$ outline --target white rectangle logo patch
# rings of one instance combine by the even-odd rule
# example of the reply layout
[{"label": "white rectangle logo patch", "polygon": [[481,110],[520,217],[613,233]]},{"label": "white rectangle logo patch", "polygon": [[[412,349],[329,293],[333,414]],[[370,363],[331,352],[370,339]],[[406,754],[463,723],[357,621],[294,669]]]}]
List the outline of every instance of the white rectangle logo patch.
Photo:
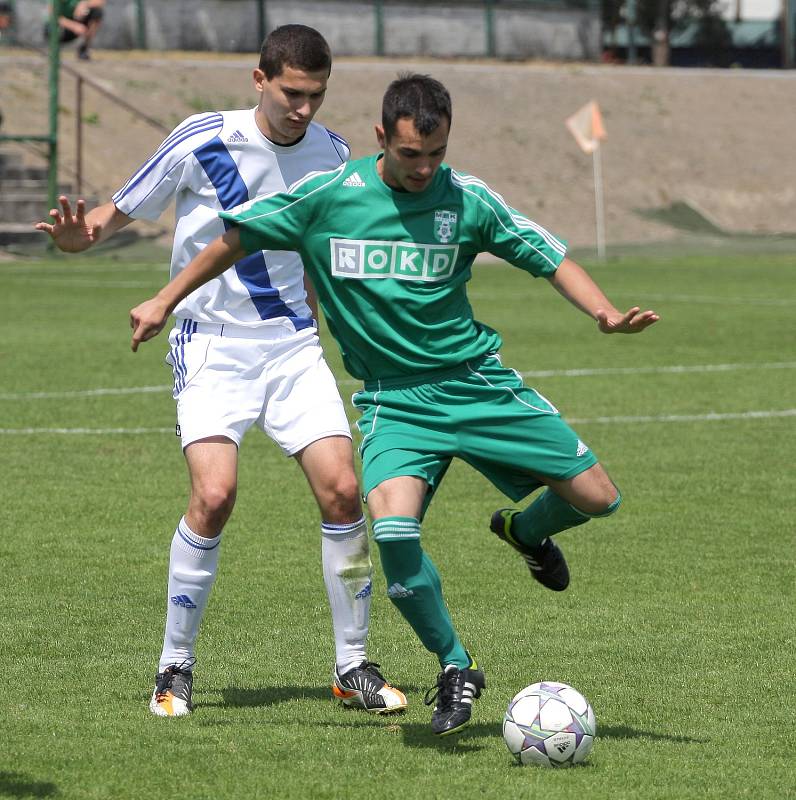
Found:
[{"label": "white rectangle logo patch", "polygon": [[452,275],[457,258],[459,246],[363,240],[334,239],[330,239],[332,274],[338,277],[363,279],[374,278],[390,278],[431,282],[445,280]]}]

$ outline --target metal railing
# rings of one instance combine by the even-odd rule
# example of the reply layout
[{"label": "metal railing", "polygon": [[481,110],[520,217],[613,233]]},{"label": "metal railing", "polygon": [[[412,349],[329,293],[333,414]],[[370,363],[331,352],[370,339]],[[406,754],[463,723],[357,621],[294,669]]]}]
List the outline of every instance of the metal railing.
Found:
[{"label": "metal railing", "polygon": [[60,33],[57,21],[61,8],[61,0],[54,0],[49,21],[49,49],[28,46],[24,49],[37,53],[48,60],[49,99],[48,106],[48,133],[43,134],[5,135],[0,133],[0,143],[7,142],[26,144],[42,143],[46,145],[46,157],[48,164],[48,208],[56,207],[58,192],[59,146],[59,126],[58,119],[59,97],[59,76],[62,71],[75,78],[75,189],[77,196],[83,195],[83,130],[85,123],[83,111],[85,87],[89,87],[117,106],[127,111],[165,135],[172,129],[122,98],[100,83],[61,61],[60,54]]},{"label": "metal railing", "polygon": [[83,128],[85,123],[83,111],[84,86],[88,86],[99,93],[119,107],[129,112],[152,127],[165,135],[172,131],[169,127],[122,98],[93,79],[83,74],[78,70],[61,62],[61,69],[74,76],[76,80],[75,86],[76,90],[75,101],[76,105],[75,122],[75,174],[76,184],[75,188],[77,195],[81,195],[83,187]]},{"label": "metal railing", "polygon": [[44,142],[48,148],[48,202],[50,208],[54,207],[57,196],[58,150],[58,109],[59,87],[60,37],[58,22],[61,10],[61,0],[52,0],[52,7],[49,22],[49,95],[48,112],[49,130],[47,134],[0,135],[0,144],[4,141],[15,142]]}]

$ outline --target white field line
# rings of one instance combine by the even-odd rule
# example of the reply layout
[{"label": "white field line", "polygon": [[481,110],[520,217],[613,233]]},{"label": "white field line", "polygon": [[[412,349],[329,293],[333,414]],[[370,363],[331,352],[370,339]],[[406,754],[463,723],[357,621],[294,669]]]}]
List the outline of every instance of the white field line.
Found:
[{"label": "white field line", "polygon": [[[630,297],[634,303],[647,307],[652,303],[660,302],[705,304],[720,305],[731,305],[773,307],[792,307],[795,303],[794,299],[784,298],[728,297],[699,295],[656,293],[649,293],[637,291],[611,291],[611,297]],[[467,293],[471,300],[483,301],[488,300],[505,300],[503,296],[484,291],[473,290]]]},{"label": "white field line", "polygon": [[45,265],[33,264],[10,264],[0,265],[0,277],[34,276],[53,277],[57,276],[68,277],[72,275],[102,273],[117,276],[125,275],[131,273],[144,273],[157,272],[168,275],[169,271],[169,264],[142,264],[133,262],[122,265],[110,265],[106,262],[94,263],[79,262],[60,266],[56,266],[51,263]]},{"label": "white field line", "polygon": [[108,435],[127,434],[132,435],[169,433],[175,435],[175,427],[166,428],[43,428],[0,429],[0,435],[21,435],[44,434],[87,435]]},{"label": "white field line", "polygon": [[[583,377],[603,375],[677,374],[723,372],[749,370],[788,369],[796,369],[796,362],[764,362],[754,363],[692,365],[681,365],[641,367],[584,368],[560,370],[537,370],[520,372],[521,377]],[[32,400],[41,399],[60,399],[112,395],[122,395],[171,391],[172,385],[149,386],[114,388],[101,388],[85,390],[39,392],[0,393],[0,401]],[[345,386],[359,386],[363,382],[353,379],[340,379],[337,384]]]},{"label": "white field line", "polygon": [[[796,416],[796,408],[792,409],[720,413],[710,412],[705,414],[646,416],[625,416],[582,418],[569,418],[568,422],[581,425],[590,424],[670,423],[695,422],[710,422],[740,420],[747,421],[788,417]],[[0,435],[32,435],[36,434],[89,435],[110,435],[125,434],[130,435],[153,434],[174,434],[175,428],[38,428],[0,429]]]},{"label": "white field line", "polygon": [[[763,363],[713,364],[703,365],[681,365],[641,367],[578,368],[559,370],[542,370],[520,371],[520,376],[524,378],[573,377],[583,377],[609,375],[673,374],[723,372],[747,370],[774,369],[796,369],[796,362],[765,362]],[[361,385],[361,381],[350,379],[342,379],[337,382],[341,385]]]},{"label": "white field line", "polygon": [[722,372],[745,370],[792,369],[796,368],[796,362],[770,362],[764,363],[729,364],[695,365],[679,365],[652,367],[626,367],[558,370],[520,372],[523,377],[576,377],[619,374],[627,375],[642,374],[676,374]]},{"label": "white field line", "polygon": [[145,393],[158,393],[172,390],[172,385],[160,385],[156,386],[148,386],[117,388],[102,388],[86,390],[46,392],[14,393],[8,393],[0,394],[0,400],[21,400],[56,399],[113,395],[123,395]]},{"label": "white field line", "polygon": [[621,416],[586,418],[567,418],[567,422],[574,424],[616,424],[639,423],[704,422],[739,420],[752,420],[788,417],[796,416],[796,409],[732,412],[724,413],[712,412],[701,414],[626,416]]},{"label": "white field line", "polygon": [[[751,305],[785,307],[794,305],[794,300],[790,298],[768,298],[707,296],[699,295],[655,293],[643,293],[644,302],[651,301],[696,303],[726,305]],[[611,293],[617,296],[629,296],[638,297],[639,292],[625,292],[620,291]]]},{"label": "white field line", "polygon": [[45,277],[10,276],[20,283],[33,283],[37,285],[48,284],[46,285],[68,286],[96,288],[148,288],[153,286],[154,281],[113,280],[94,280],[82,278],[64,277],[65,278]]}]

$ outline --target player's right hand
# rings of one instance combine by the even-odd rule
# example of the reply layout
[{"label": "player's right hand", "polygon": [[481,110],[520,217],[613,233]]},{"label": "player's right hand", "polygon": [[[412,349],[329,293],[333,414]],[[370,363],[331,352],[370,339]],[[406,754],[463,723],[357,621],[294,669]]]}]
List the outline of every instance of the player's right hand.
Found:
[{"label": "player's right hand", "polygon": [[48,233],[57,247],[63,252],[81,252],[92,246],[99,238],[101,230],[100,225],[90,225],[86,222],[85,213],[85,202],[82,198],[78,200],[76,214],[73,215],[70,203],[67,197],[62,195],[58,198],[62,210],[50,209],[50,217],[54,220],[53,224],[41,222],[35,224],[35,229]]},{"label": "player's right hand", "polygon": [[170,312],[168,306],[156,296],[134,308],[130,312],[130,326],[133,331],[131,349],[136,352],[140,343],[156,336],[164,327]]}]

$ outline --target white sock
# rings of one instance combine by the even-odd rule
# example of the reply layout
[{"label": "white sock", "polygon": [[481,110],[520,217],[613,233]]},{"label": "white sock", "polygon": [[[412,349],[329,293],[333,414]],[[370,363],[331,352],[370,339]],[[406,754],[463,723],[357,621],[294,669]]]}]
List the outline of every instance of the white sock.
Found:
[{"label": "white sock", "polygon": [[194,646],[200,624],[216,575],[221,534],[213,538],[205,538],[197,535],[189,528],[184,517],[179,522],[172,541],[170,555],[165,636],[159,664],[159,673],[172,664],[181,665],[184,661],[192,667],[194,660]]},{"label": "white sock", "polygon": [[323,572],[331,613],[335,641],[336,663],[339,672],[343,673],[366,660],[366,642],[370,611],[372,566],[369,555],[367,524],[364,517],[356,522],[347,524],[334,524],[323,522],[321,527]]}]

